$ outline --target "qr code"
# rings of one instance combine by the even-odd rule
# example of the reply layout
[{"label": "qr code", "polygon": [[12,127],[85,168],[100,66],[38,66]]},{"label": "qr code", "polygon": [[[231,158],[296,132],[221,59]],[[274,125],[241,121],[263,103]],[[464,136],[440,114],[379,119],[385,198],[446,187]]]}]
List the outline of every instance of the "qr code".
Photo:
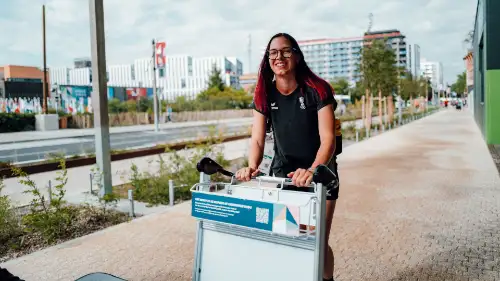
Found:
[{"label": "qr code", "polygon": [[257,206],[256,211],[256,222],[266,224],[269,222],[269,209],[265,208],[258,208]]}]

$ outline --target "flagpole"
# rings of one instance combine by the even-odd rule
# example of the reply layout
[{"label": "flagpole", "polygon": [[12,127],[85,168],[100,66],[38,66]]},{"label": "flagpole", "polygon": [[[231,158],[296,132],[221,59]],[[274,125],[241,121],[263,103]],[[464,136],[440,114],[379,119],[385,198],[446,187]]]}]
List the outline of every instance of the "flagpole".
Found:
[{"label": "flagpole", "polygon": [[45,14],[45,5],[42,5],[42,25],[43,33],[42,31],[43,41],[43,114],[48,114],[48,109],[47,98],[48,92],[47,81],[47,77],[46,56],[46,35]]},{"label": "flagpole", "polygon": [[153,39],[152,42],[152,51],[153,49],[152,64],[153,86],[154,112],[154,116],[155,132],[159,132],[159,126],[158,105],[158,100],[156,82],[156,48],[155,39]]}]

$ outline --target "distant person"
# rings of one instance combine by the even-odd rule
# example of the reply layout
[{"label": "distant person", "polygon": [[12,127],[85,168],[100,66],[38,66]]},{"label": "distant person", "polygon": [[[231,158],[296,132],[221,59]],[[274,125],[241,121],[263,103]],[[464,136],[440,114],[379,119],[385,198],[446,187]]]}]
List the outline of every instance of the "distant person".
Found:
[{"label": "distant person", "polygon": [[[291,36],[285,33],[278,33],[272,37],[267,46],[264,57],[261,62],[254,98],[253,126],[248,159],[249,166],[241,169],[236,174],[236,178],[241,181],[248,181],[259,173],[258,168],[262,160],[267,127],[268,123],[272,129],[274,140],[274,155],[271,166],[271,174],[277,177],[291,178],[293,185],[300,188],[309,186],[313,178],[313,172],[316,167],[321,164],[327,165],[333,172],[337,174],[336,152],[339,153],[340,149],[336,149],[336,143],[342,145],[340,141],[336,142],[334,114],[337,104],[330,84],[313,73],[308,66],[296,40]],[[334,258],[332,249],[328,246],[328,242],[336,201],[339,195],[337,186],[327,189],[326,218],[325,262],[323,279],[333,281]]]},{"label": "distant person", "polygon": [[167,122],[171,122],[172,120],[171,116],[172,114],[172,108],[171,106],[167,106]]},{"label": "distant person", "polygon": [[346,107],[345,103],[342,102],[340,105],[340,115],[343,116],[346,112]]}]

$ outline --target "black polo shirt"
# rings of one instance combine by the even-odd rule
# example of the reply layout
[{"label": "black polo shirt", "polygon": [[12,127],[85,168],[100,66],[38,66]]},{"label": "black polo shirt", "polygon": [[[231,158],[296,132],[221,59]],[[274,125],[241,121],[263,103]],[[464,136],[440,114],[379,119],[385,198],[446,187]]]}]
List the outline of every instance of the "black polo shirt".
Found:
[{"label": "black polo shirt", "polygon": [[337,103],[330,88],[325,98],[321,99],[317,93],[313,88],[306,86],[298,87],[294,92],[289,95],[282,95],[274,85],[268,95],[268,109],[265,113],[253,107],[254,109],[263,114],[269,119],[273,129],[275,155],[273,160],[272,171],[275,176],[284,177],[290,172],[294,171],[299,168],[310,168],[316,157],[320,144],[320,138],[318,124],[318,111],[325,106],[331,104],[336,108]]}]

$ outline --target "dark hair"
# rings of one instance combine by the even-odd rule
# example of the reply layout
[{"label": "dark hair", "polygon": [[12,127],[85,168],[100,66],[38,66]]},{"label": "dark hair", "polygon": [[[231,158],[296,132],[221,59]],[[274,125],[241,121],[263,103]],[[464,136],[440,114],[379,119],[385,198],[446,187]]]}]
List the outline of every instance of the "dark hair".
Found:
[{"label": "dark hair", "polygon": [[268,53],[272,40],[279,37],[284,37],[291,43],[294,53],[299,56],[299,60],[296,66],[295,73],[297,82],[300,87],[308,86],[314,89],[322,100],[326,97],[329,90],[333,91],[329,83],[312,72],[305,61],[304,56],[296,40],[290,35],[286,33],[278,33],[271,37],[267,45],[265,53],[260,65],[256,87],[254,95],[254,99],[255,107],[259,110],[265,112],[267,111],[267,92],[272,88],[274,74],[270,66],[268,59]]}]

